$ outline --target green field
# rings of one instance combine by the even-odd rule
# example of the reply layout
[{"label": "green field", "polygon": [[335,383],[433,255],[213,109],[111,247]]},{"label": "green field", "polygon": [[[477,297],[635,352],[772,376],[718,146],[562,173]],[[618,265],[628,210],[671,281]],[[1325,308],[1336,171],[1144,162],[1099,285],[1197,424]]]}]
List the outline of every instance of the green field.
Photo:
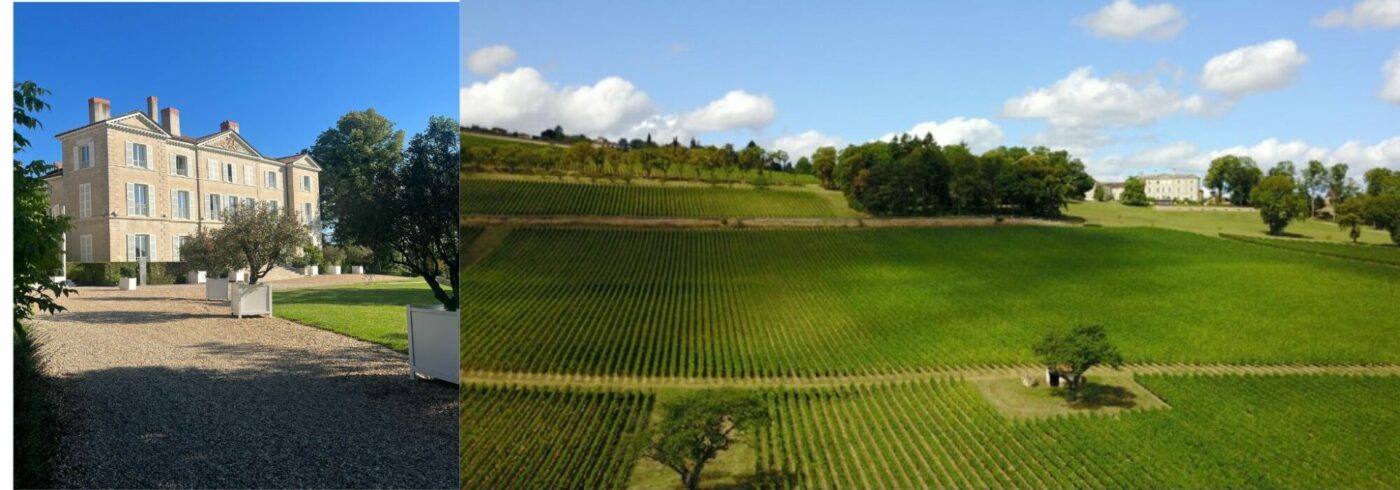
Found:
[{"label": "green field", "polygon": [[1343,244],[1289,239],[1281,239],[1259,238],[1226,234],[1222,237],[1256,244],[1313,254],[1391,265],[1400,265],[1400,247],[1392,244],[1375,245],[1347,243]]},{"label": "green field", "polygon": [[467,131],[460,131],[461,142],[461,146],[465,147],[486,146],[498,147],[499,146],[505,146],[522,145],[529,148],[549,146],[563,147],[564,146],[541,141],[527,140],[503,136],[485,135]]},{"label": "green field", "polygon": [[589,183],[536,179],[516,179],[465,177],[461,180],[462,213],[492,215],[577,215],[675,217],[715,217],[736,218],[759,217],[831,217],[855,215],[836,194],[811,188],[792,188],[778,187],[762,190],[745,187],[736,188],[679,184],[661,185]]},{"label": "green field", "polygon": [[426,284],[422,280],[387,281],[361,285],[294,289],[278,291],[274,288],[274,301],[276,316],[386,346],[400,352],[407,352],[406,304],[427,305],[439,304]]},{"label": "green field", "polygon": [[1139,380],[1173,405],[1171,409],[1128,412],[1116,417],[1078,416],[1015,423],[1002,417],[967,384],[960,381],[926,381],[886,386],[781,392],[769,396],[774,424],[755,436],[757,474],[768,477],[765,487],[782,488],[1396,488],[1400,480],[1400,377],[1271,376],[1267,377],[1217,376],[1174,377],[1150,376]]},{"label": "green field", "polygon": [[473,322],[463,339],[464,370],[651,376],[726,377],[806,376],[896,372],[929,367],[1031,361],[1028,345],[1048,330],[1078,324],[1102,323],[1130,362],[1313,363],[1392,363],[1400,361],[1400,336],[1395,336],[1400,301],[1400,270],[1180,232],[1145,229],[1025,227],[943,229],[664,230],[518,229],[464,273],[463,317]]},{"label": "green field", "polygon": [[[1213,236],[1221,233],[1266,238],[1268,229],[1257,212],[1189,211],[1163,211],[1150,207],[1136,207],[1114,202],[1073,202],[1065,213],[1069,217],[1083,218],[1087,224],[1115,227],[1155,227],[1182,230]],[[1345,243],[1351,243],[1348,232],[1339,228],[1335,223],[1319,220],[1309,220],[1291,223],[1284,231],[1306,239]],[[1360,242],[1372,244],[1393,244],[1386,232],[1368,228],[1364,230]]]},{"label": "green field", "polygon": [[562,488],[621,488],[625,486],[638,454],[629,437],[645,426],[653,401],[651,396],[638,393],[622,393],[497,387],[462,385],[460,434],[461,458],[460,467],[460,488]]}]

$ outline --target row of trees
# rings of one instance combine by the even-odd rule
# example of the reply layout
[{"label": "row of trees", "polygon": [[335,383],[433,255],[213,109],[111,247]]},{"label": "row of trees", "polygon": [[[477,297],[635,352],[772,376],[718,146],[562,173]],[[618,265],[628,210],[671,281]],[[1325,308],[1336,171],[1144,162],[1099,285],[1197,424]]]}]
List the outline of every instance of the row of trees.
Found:
[{"label": "row of trees", "polygon": [[928,133],[922,139],[905,135],[889,140],[849,146],[839,152],[829,146],[818,149],[811,159],[815,174],[824,186],[842,190],[854,208],[881,216],[928,216],[958,214],[997,214],[1008,213],[1041,217],[1057,217],[1070,200],[1079,199],[1096,184],[1086,172],[1083,163],[1063,151],[1052,151],[1046,148],[1000,147],[975,156],[965,145],[940,146]]},{"label": "row of trees", "polygon": [[1336,205],[1335,214],[1338,226],[1349,231],[1351,238],[1355,241],[1359,238],[1362,226],[1368,226],[1387,231],[1395,244],[1400,245],[1400,170],[1391,170],[1383,168],[1374,168],[1365,173],[1366,190]]},{"label": "row of trees", "polygon": [[1342,162],[1328,167],[1314,160],[1302,173],[1296,173],[1292,163],[1284,161],[1278,164],[1250,190],[1249,204],[1258,209],[1271,234],[1280,234],[1290,222],[1317,216],[1319,209],[1328,203],[1332,204],[1336,223],[1342,228],[1348,230],[1353,241],[1359,240],[1363,225],[1387,231],[1395,243],[1400,244],[1400,173],[1383,168],[1372,169],[1364,175],[1367,184],[1364,194],[1354,181],[1346,176],[1349,167]]},{"label": "row of trees", "polygon": [[1309,161],[1306,167],[1298,169],[1292,161],[1280,161],[1265,174],[1252,158],[1246,156],[1226,155],[1212,160],[1205,179],[1206,187],[1213,190],[1217,198],[1228,195],[1229,202],[1236,205],[1252,205],[1252,192],[1265,178],[1275,176],[1286,176],[1292,179],[1295,187],[1304,197],[1309,216],[1329,202],[1340,202],[1358,193],[1358,187],[1355,181],[1348,177],[1349,167],[1346,163],[1337,163],[1330,167],[1317,160]]},{"label": "row of trees", "polygon": [[805,157],[794,164],[787,153],[781,150],[765,150],[752,141],[740,150],[729,144],[721,146],[700,146],[692,140],[690,147],[675,141],[668,145],[603,146],[584,141],[575,142],[567,147],[537,145],[479,145],[466,148],[463,166],[472,170],[491,168],[513,173],[521,171],[543,174],[615,178],[630,178],[634,177],[701,180],[736,182],[751,176],[755,179],[765,178],[767,172],[799,173],[798,168],[811,168]]}]

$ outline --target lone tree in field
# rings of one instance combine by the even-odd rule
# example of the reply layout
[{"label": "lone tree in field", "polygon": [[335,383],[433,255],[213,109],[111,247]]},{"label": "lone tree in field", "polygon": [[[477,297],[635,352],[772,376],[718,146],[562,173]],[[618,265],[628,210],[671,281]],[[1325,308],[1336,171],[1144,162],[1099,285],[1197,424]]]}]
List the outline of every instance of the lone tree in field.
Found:
[{"label": "lone tree in field", "polygon": [[1292,178],[1287,176],[1275,175],[1263,179],[1251,192],[1250,201],[1259,211],[1262,219],[1269,227],[1269,233],[1273,235],[1279,235],[1289,223],[1300,218],[1304,218],[1309,211],[1306,194],[1298,190]]},{"label": "lone tree in field", "polygon": [[236,207],[225,214],[223,227],[213,232],[216,254],[227,258],[231,267],[238,268],[247,267],[249,271],[249,284],[255,284],[273,268],[295,255],[296,251],[311,243],[310,227],[302,223],[296,212],[283,212],[264,203]]},{"label": "lone tree in field", "polygon": [[1124,183],[1124,190],[1121,195],[1120,199],[1123,204],[1133,206],[1147,206],[1149,203],[1149,199],[1145,192],[1145,182],[1141,179],[1137,177],[1131,177]]},{"label": "lone tree in field", "polygon": [[1116,347],[1109,343],[1102,325],[1077,326],[1068,332],[1051,333],[1033,347],[1033,352],[1044,364],[1048,369],[1061,374],[1065,378],[1068,398],[1071,402],[1077,400],[1078,391],[1084,383],[1083,376],[1092,367],[1103,364],[1118,368],[1122,363],[1122,358]]},{"label": "lone tree in field", "polygon": [[663,419],[660,423],[644,432],[642,441],[646,444],[642,454],[676,472],[687,490],[698,490],[702,472],[707,463],[739,441],[740,433],[770,424],[769,415],[762,399],[755,394],[729,390],[715,392],[697,391],[663,404],[661,408]]}]

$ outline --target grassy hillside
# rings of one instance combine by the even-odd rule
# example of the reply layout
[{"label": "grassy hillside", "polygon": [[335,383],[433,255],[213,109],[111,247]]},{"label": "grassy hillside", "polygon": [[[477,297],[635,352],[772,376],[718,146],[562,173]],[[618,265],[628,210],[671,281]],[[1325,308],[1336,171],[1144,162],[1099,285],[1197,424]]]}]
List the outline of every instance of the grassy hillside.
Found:
[{"label": "grassy hillside", "polygon": [[1288,239],[1258,238],[1226,234],[1223,237],[1240,241],[1312,254],[1342,258],[1389,265],[1400,266],[1400,247],[1392,244],[1381,244],[1377,245],[1344,243],[1333,243]]},{"label": "grassy hillside", "polygon": [[465,271],[462,317],[474,321],[464,338],[462,368],[479,370],[704,377],[822,375],[896,371],[921,367],[1031,361],[1028,345],[1049,329],[1088,323],[1103,324],[1131,362],[1400,363],[1400,338],[1394,334],[1400,301],[1400,270],[1186,233],[1146,229],[1003,227],[955,229],[747,230],[627,230],[521,229],[508,234],[501,246]]},{"label": "grassy hillside", "polygon": [[503,136],[489,135],[466,131],[460,131],[461,143],[462,147],[483,146],[498,146],[525,145],[528,147],[549,146],[564,147],[562,145],[541,141],[520,139]]},{"label": "grassy hillside", "polygon": [[[1181,230],[1215,236],[1221,233],[1261,237],[1267,234],[1268,229],[1257,212],[1162,211],[1149,207],[1128,206],[1117,203],[1082,202],[1072,203],[1066,212],[1068,216],[1083,218],[1087,223],[1115,227],[1155,227]],[[1335,223],[1318,220],[1309,220],[1292,223],[1285,231],[1307,239],[1345,243],[1351,242],[1346,231],[1338,228]],[[1385,232],[1367,228],[1363,232],[1360,242],[1372,244],[1387,244],[1392,243]]]},{"label": "grassy hillside", "polygon": [[735,188],[674,183],[663,185],[653,183],[639,184],[590,183],[536,178],[494,178],[482,176],[464,176],[461,181],[462,214],[521,215],[584,215],[670,217],[821,217],[854,216],[855,212],[846,207],[838,194],[813,188],[778,187],[760,190],[745,186]]}]

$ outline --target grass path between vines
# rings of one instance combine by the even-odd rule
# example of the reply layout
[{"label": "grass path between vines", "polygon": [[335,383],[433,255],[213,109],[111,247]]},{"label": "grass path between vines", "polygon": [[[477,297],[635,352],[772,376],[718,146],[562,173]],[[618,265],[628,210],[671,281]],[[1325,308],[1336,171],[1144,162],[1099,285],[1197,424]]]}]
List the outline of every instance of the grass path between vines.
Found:
[{"label": "grass path between vines", "polygon": [[[556,387],[625,390],[648,390],[727,388],[807,388],[882,384],[942,378],[952,378],[968,380],[989,379],[1043,373],[1043,367],[1032,365],[936,369],[852,376],[761,378],[698,378],[611,376],[463,371],[461,375],[462,384],[510,385],[524,387]],[[1118,372],[1128,374],[1213,375],[1331,375],[1370,376],[1400,376],[1400,365],[1249,365],[1215,364],[1132,364],[1123,366]],[[1101,367],[1094,372],[1112,369]]]}]

